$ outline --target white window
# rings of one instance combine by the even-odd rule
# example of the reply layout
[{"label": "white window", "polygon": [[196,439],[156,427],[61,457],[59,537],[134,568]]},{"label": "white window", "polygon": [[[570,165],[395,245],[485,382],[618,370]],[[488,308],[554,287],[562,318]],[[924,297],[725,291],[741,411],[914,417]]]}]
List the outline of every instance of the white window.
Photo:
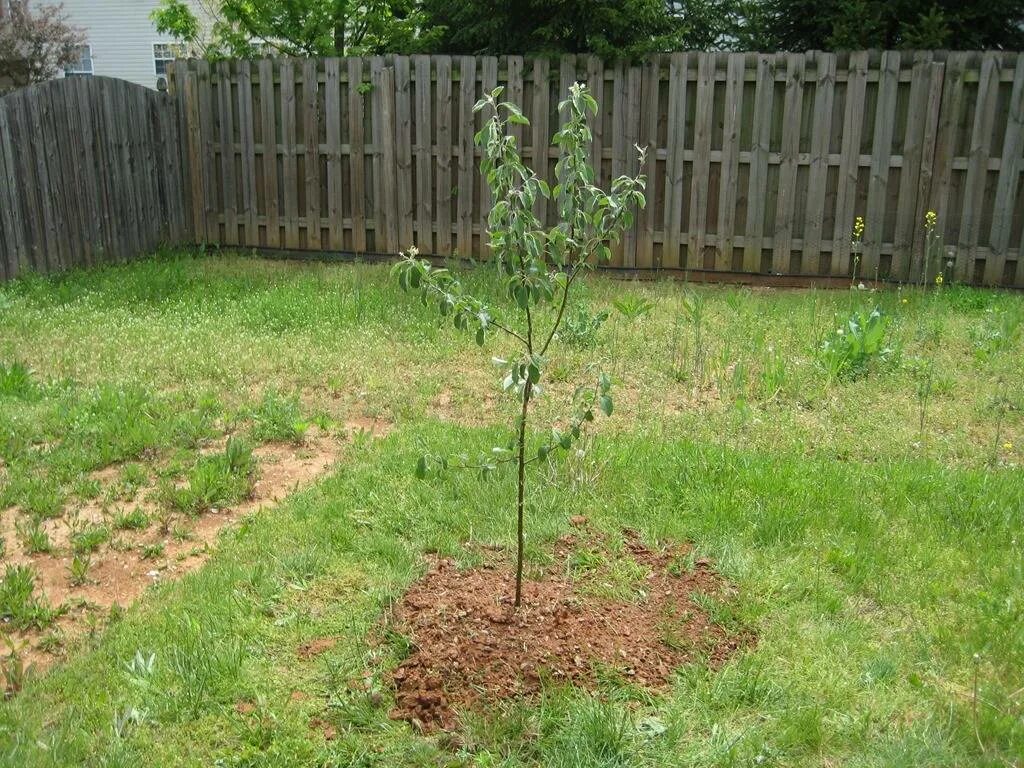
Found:
[{"label": "white window", "polygon": [[90,45],[78,46],[77,52],[78,56],[77,60],[65,69],[65,76],[91,76],[94,74],[92,54]]},{"label": "white window", "polygon": [[185,46],[174,43],[153,43],[153,51],[155,70],[156,76],[167,76],[168,64],[179,58],[187,58],[187,53]]}]

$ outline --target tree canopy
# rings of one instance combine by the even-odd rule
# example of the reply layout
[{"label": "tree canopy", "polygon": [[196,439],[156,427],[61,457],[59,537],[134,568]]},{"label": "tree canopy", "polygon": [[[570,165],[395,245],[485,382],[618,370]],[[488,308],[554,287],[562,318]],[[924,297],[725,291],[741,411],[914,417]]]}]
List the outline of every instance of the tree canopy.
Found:
[{"label": "tree canopy", "polygon": [[0,89],[23,86],[48,80],[73,63],[79,58],[84,37],[80,30],[69,25],[61,7],[57,5],[43,5],[32,8],[25,2],[12,2],[6,10],[0,0]]},{"label": "tree canopy", "polygon": [[843,50],[869,48],[1024,49],[1024,0],[993,0],[989,2],[942,0],[508,0],[499,3],[485,0],[202,0],[214,23],[202,25],[184,0],[163,0],[154,15],[159,29],[195,46],[203,56],[251,56],[261,53],[288,55],[354,55],[390,52],[438,52],[458,54],[526,54],[593,53],[606,58],[633,58],[652,52],[692,49],[772,50]]}]

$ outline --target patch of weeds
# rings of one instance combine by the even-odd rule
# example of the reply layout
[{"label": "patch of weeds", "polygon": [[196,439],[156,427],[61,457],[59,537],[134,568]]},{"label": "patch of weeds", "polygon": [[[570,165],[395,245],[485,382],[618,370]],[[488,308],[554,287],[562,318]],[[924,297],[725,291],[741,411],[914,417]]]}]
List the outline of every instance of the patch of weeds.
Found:
[{"label": "patch of weeds", "polygon": [[69,583],[74,586],[84,586],[88,581],[88,574],[91,567],[91,557],[87,554],[75,555],[68,567]]},{"label": "patch of weeds", "polygon": [[73,491],[74,496],[81,500],[86,501],[98,498],[101,494],[102,490],[100,482],[94,478],[83,477],[74,484]]},{"label": "patch of weeds", "polygon": [[33,665],[25,662],[24,657],[11,639],[5,636],[4,638],[9,650],[8,655],[0,660],[0,678],[4,683],[3,694],[5,699],[10,699],[22,690],[28,673]]},{"label": "patch of weeds", "polygon": [[163,556],[165,549],[165,545],[161,542],[143,545],[140,551],[140,557],[144,560],[154,560]]},{"label": "patch of weeds", "polygon": [[643,596],[643,586],[649,575],[649,570],[628,556],[609,558],[595,549],[575,550],[568,558],[568,569],[580,592],[605,599],[631,601]]},{"label": "patch of weeds", "polygon": [[130,511],[120,510],[114,514],[113,525],[116,530],[141,530],[146,528],[150,522],[148,516],[141,508],[136,508]]},{"label": "patch of weeds", "polygon": [[578,304],[567,312],[563,325],[558,335],[560,339],[570,348],[581,350],[593,348],[596,344],[599,332],[603,324],[608,320],[610,313],[605,310],[591,313],[584,304]]},{"label": "patch of weeds", "polygon": [[20,477],[11,481],[7,495],[11,503],[16,504],[25,512],[33,516],[47,519],[59,516],[63,511],[65,497],[59,485],[41,473]]},{"label": "patch of weeds", "polygon": [[88,525],[74,532],[70,539],[72,551],[77,554],[85,554],[95,552],[105,543],[110,539],[110,530],[104,525]]},{"label": "patch of weeds", "polygon": [[11,363],[0,363],[0,396],[7,396],[25,400],[37,400],[41,394],[41,390],[35,379],[33,372],[23,362],[15,361]]},{"label": "patch of weeds", "polygon": [[892,318],[877,307],[871,311],[856,310],[833,332],[827,335],[818,351],[818,362],[831,378],[844,379],[855,379],[868,373],[871,369],[894,360],[896,356],[895,351],[889,340]]},{"label": "patch of weeds", "polygon": [[46,653],[55,654],[63,647],[63,640],[61,634],[57,631],[49,631],[39,641],[37,645],[37,649]]},{"label": "patch of weeds", "polygon": [[283,442],[302,443],[309,428],[309,422],[302,417],[298,396],[286,397],[280,395],[275,391],[271,390],[266,392],[260,404],[254,410],[252,414],[253,421],[252,438],[259,442]]},{"label": "patch of weeds", "polygon": [[42,554],[52,552],[52,547],[47,533],[42,525],[42,521],[38,518],[32,518],[31,522],[18,525],[18,532],[25,550],[28,554]]},{"label": "patch of weeds", "polygon": [[230,438],[223,452],[207,456],[201,456],[189,472],[186,485],[182,488],[166,487],[167,499],[172,509],[191,514],[200,514],[216,507],[241,501],[250,494],[254,480],[255,464],[251,446],[238,438]]},{"label": "patch of weeds", "polygon": [[980,323],[970,328],[968,332],[975,356],[982,360],[986,360],[1013,345],[1019,336],[1021,325],[1024,320],[1024,312],[1014,305],[1010,307],[990,308],[986,310]]},{"label": "patch of weeds", "polygon": [[58,613],[34,594],[36,576],[35,571],[28,565],[8,565],[0,582],[0,618],[9,624],[13,629],[22,630],[33,628],[44,629],[50,625]]},{"label": "patch of weeds", "polygon": [[149,480],[149,474],[143,465],[138,463],[130,463],[125,465],[121,469],[115,491],[117,499],[130,500],[134,498],[140,489],[146,486]]}]

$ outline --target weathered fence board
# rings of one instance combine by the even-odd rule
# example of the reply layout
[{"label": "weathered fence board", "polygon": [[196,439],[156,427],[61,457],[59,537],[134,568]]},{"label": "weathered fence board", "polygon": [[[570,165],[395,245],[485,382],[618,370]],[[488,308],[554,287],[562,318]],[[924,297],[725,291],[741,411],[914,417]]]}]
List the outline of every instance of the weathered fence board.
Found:
[{"label": "weathered fence board", "polygon": [[166,243],[196,241],[188,161],[189,138],[182,135],[179,107],[171,96],[108,78],[73,79],[51,82],[22,89],[0,98],[0,279],[10,279],[29,271],[46,272],[130,259]]}]

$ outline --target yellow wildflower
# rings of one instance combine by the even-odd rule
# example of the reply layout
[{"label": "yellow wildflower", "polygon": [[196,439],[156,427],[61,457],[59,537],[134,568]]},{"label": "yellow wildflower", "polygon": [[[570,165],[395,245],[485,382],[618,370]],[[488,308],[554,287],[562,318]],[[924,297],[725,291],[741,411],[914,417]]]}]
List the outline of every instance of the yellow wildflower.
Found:
[{"label": "yellow wildflower", "polygon": [[937,224],[937,216],[936,212],[931,210],[926,213],[925,220],[926,229],[930,230],[928,231],[934,230]]},{"label": "yellow wildflower", "polygon": [[943,275],[940,273],[936,275],[935,280],[935,284],[938,285],[942,285],[943,283]]},{"label": "yellow wildflower", "polygon": [[855,219],[853,231],[853,236],[855,240],[860,240],[863,235],[865,227],[865,223],[863,217],[858,216]]},{"label": "yellow wildflower", "polygon": [[1011,451],[1013,448],[1013,444],[1008,441],[1003,443],[1003,449],[1007,451]]}]

